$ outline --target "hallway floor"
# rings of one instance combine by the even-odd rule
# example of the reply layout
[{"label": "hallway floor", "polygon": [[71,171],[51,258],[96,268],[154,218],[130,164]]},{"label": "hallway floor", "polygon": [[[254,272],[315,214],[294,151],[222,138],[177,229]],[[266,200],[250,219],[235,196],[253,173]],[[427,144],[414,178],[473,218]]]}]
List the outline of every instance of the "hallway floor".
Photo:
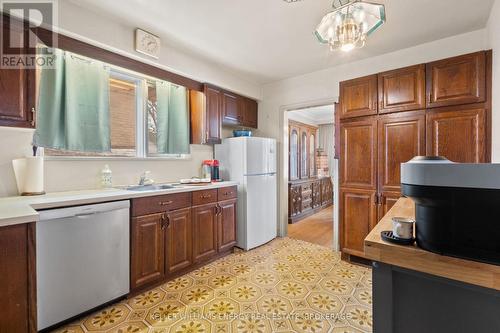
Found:
[{"label": "hallway floor", "polygon": [[305,241],[331,248],[333,247],[333,205],[332,205],[305,219],[293,224],[288,224],[288,237]]},{"label": "hallway floor", "polygon": [[288,238],[280,238],[254,250],[232,254],[138,296],[110,306],[57,331],[78,333],[85,332],[136,332],[140,333],[181,332],[216,332],[220,333],[233,332],[304,332],[367,333],[372,331],[372,319],[371,270],[341,261],[340,254],[322,246]]}]

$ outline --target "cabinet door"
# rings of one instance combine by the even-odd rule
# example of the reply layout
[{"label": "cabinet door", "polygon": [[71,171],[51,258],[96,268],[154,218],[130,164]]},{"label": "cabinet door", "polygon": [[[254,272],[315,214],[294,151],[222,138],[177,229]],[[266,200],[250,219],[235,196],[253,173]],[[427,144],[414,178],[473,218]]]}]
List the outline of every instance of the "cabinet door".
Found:
[{"label": "cabinet door", "polygon": [[314,181],[312,184],[312,207],[315,208],[316,208],[321,206],[321,180],[317,180],[319,181]]},{"label": "cabinet door", "polygon": [[401,196],[401,192],[382,192],[380,195],[380,203],[378,207],[378,215],[377,222],[381,220],[387,213],[397,201]]},{"label": "cabinet door", "polygon": [[333,187],[332,182],[330,177],[326,177],[328,178],[323,178],[321,182],[321,202],[322,206],[330,205],[333,201]]},{"label": "cabinet door", "polygon": [[289,180],[295,180],[299,179],[300,171],[299,163],[300,158],[300,154],[299,150],[300,146],[299,141],[299,136],[300,130],[295,126],[289,126],[289,134],[290,132],[289,141]]},{"label": "cabinet door", "polygon": [[309,131],[305,129],[304,128],[301,132],[300,137],[300,177],[301,179],[305,179],[309,178]]},{"label": "cabinet door", "polygon": [[317,134],[317,131],[315,131],[311,130],[309,138],[309,166],[310,170],[309,171],[309,175],[312,177],[316,176],[317,172],[316,157]]},{"label": "cabinet door", "polygon": [[[32,233],[34,230],[34,225],[24,224],[19,225],[9,226],[0,228],[0,267],[2,267],[2,272],[0,275],[0,295],[2,295],[2,302],[0,302],[0,332],[36,332],[36,326],[34,322],[29,325],[29,320],[34,318],[29,315],[31,310],[36,312],[36,308],[31,309],[28,301],[30,297],[29,284],[35,282],[34,265],[34,248],[34,243],[28,244],[30,228]],[[30,280],[30,271],[29,266],[33,269]],[[34,241],[34,234],[31,235],[31,241]]]},{"label": "cabinet door", "polygon": [[240,111],[241,109],[241,102],[240,104],[239,99],[236,95],[226,92],[222,93],[222,102],[223,118],[222,120],[224,124],[236,125],[240,124],[242,119]]},{"label": "cabinet door", "polygon": [[342,82],[340,84],[340,99],[341,111],[340,118],[349,118],[377,114],[377,75],[373,75],[364,77]]},{"label": "cabinet door", "polygon": [[217,247],[219,252],[224,252],[229,250],[235,246],[236,242],[236,211],[237,199],[219,202],[218,222],[218,245]]},{"label": "cabinet door", "polygon": [[171,274],[192,265],[192,232],[191,209],[187,208],[172,212],[167,214],[167,224],[165,236],[166,238],[166,273]]},{"label": "cabinet door", "polygon": [[217,208],[217,203],[213,203],[205,205],[192,208],[193,233],[193,262],[199,262],[212,258],[217,252],[217,218],[216,214]]},{"label": "cabinet door", "polygon": [[359,256],[363,256],[364,252],[364,240],[370,231],[376,224],[377,207],[375,203],[376,199],[376,191],[372,190],[365,190],[340,188],[340,217],[342,230],[341,231],[341,243],[342,251]]},{"label": "cabinet door", "polygon": [[486,155],[486,111],[484,108],[472,107],[468,108],[458,107],[455,109],[446,108],[446,110],[436,109],[426,114],[426,137],[427,155],[439,156],[443,156],[454,162],[467,163],[479,163],[488,162],[489,158]]},{"label": "cabinet door", "polygon": [[425,111],[418,111],[401,113],[381,116],[378,123],[378,169],[379,191],[400,191],[401,164],[408,161],[414,157],[420,155],[425,155]]},{"label": "cabinet door", "polygon": [[344,187],[349,187],[371,189],[375,190],[377,186],[376,180],[377,158],[377,117],[365,117],[352,121],[346,121],[342,122],[340,128],[341,144],[340,167],[340,185]]},{"label": "cabinet door", "polygon": [[211,144],[216,144],[221,142],[221,128],[222,120],[221,122],[222,106],[222,91],[215,87],[205,85],[205,105],[206,111],[205,118],[206,125],[205,142]]},{"label": "cabinet door", "polygon": [[425,108],[425,65],[419,65],[390,71],[378,74],[378,83],[379,113],[386,113],[421,109]]},{"label": "cabinet door", "polygon": [[289,217],[299,216],[302,212],[302,187],[299,183],[299,185],[289,184]]},{"label": "cabinet door", "polygon": [[486,65],[485,67],[486,59],[485,52],[474,53],[446,59],[427,64],[426,74],[427,76],[427,107],[436,107],[472,103],[481,102],[485,101],[486,89]]},{"label": "cabinet door", "polygon": [[241,103],[245,106],[242,109],[242,113],[243,120],[242,125],[246,127],[257,128],[258,128],[258,105],[257,101],[247,98],[243,98],[243,102]]},{"label": "cabinet door", "polygon": [[[34,127],[33,116],[34,109],[35,83],[35,70],[26,69],[2,68],[0,71],[0,125],[4,126],[25,127]],[[2,20],[2,36],[5,36],[12,45],[22,45],[28,36],[21,22],[10,20],[4,16]]]},{"label": "cabinet door", "polygon": [[164,236],[163,229],[165,225],[165,214],[155,214],[132,218],[131,239],[131,290],[150,283],[159,282],[164,276],[165,272],[164,267],[165,259]]}]

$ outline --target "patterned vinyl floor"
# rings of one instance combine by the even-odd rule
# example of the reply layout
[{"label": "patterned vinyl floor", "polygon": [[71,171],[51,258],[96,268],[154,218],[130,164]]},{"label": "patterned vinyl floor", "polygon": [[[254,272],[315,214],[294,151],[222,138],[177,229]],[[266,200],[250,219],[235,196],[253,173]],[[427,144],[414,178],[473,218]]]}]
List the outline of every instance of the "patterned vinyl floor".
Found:
[{"label": "patterned vinyl floor", "polygon": [[235,253],[138,296],[118,303],[58,330],[56,332],[112,332],[133,333],[188,332],[192,333],[213,332],[221,333],[230,332],[260,333],[271,332],[316,332],[355,333],[372,331],[371,270],[341,261],[339,254],[325,247],[289,238],[281,238],[252,251]]}]

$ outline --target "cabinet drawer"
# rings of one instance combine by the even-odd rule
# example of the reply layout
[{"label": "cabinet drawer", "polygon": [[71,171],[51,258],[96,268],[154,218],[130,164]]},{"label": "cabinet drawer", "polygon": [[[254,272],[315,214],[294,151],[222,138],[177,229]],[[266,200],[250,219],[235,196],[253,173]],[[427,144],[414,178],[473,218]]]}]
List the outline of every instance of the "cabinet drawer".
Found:
[{"label": "cabinet drawer", "polygon": [[206,190],[196,191],[192,193],[193,205],[194,206],[215,202],[217,201],[217,189],[212,189],[210,190]]},{"label": "cabinet drawer", "polygon": [[222,201],[232,199],[237,197],[237,186],[230,186],[232,187],[228,187],[220,188],[218,190],[218,201]]},{"label": "cabinet drawer", "polygon": [[156,196],[133,199],[131,207],[132,207],[132,216],[138,216],[151,214],[174,210],[191,206],[191,193],[187,192],[183,193],[179,193]]}]

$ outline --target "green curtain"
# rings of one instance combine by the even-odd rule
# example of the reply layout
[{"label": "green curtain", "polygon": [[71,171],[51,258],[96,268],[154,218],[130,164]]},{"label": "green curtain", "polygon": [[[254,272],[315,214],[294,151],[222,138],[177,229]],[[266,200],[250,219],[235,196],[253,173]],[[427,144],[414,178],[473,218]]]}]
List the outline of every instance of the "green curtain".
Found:
[{"label": "green curtain", "polygon": [[156,81],[157,110],[157,152],[161,154],[189,154],[189,114],[187,96],[187,88],[175,85],[165,81]]},{"label": "green curtain", "polygon": [[37,122],[37,127],[34,137],[34,145],[41,147],[75,151],[92,152],[106,152],[111,150],[109,115],[109,71],[102,62],[80,58],[72,53],[54,49],[55,64],[54,68],[42,68],[40,81]]}]

